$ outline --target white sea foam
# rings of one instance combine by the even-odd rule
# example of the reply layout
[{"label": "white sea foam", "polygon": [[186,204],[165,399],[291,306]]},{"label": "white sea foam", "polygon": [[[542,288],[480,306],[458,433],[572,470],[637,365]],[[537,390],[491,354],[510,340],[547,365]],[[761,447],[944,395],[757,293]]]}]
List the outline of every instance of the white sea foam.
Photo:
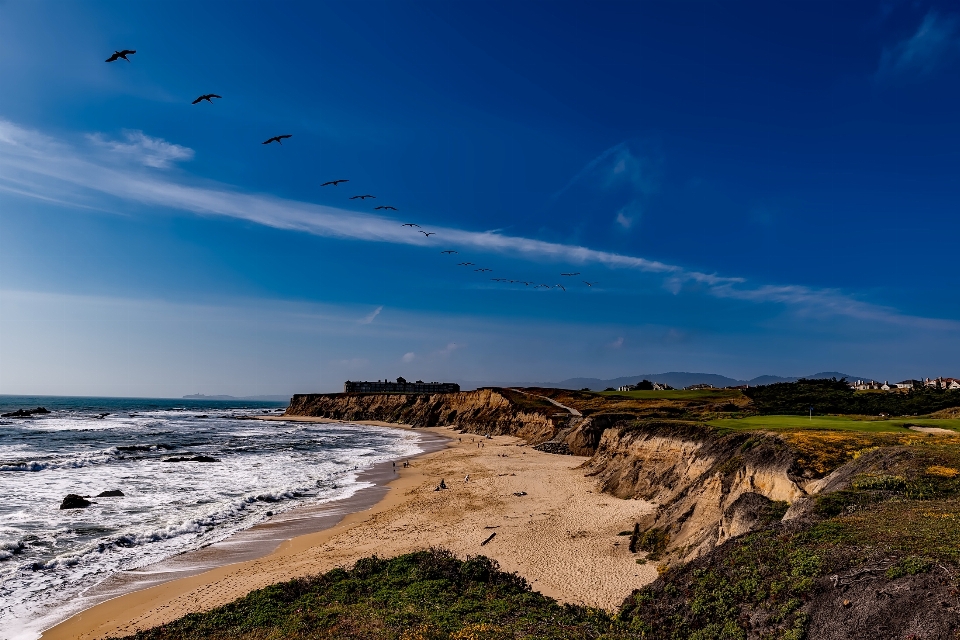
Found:
[{"label": "white sea foam", "polygon": [[[36,638],[38,626],[55,609],[61,612],[81,592],[120,570],[146,566],[176,554],[216,542],[264,520],[268,511],[276,514],[298,506],[343,499],[368,484],[356,481],[359,472],[379,462],[417,454],[417,434],[366,426],[235,421],[231,416],[242,412],[207,411],[206,419],[196,410],[121,410],[97,420],[95,411],[58,412],[48,417],[14,420],[0,424],[0,479],[6,496],[0,507],[0,640]],[[60,502],[69,492],[87,496],[94,504],[85,509],[59,510]],[[192,457],[198,455],[214,457],[220,462],[163,462],[172,457]],[[94,497],[103,490],[122,489],[124,497]]]}]

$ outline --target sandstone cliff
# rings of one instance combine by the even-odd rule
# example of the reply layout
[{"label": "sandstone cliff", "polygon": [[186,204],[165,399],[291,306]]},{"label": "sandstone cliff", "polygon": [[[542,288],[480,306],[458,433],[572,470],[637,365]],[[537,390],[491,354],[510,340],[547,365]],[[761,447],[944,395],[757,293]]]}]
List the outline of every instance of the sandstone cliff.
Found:
[{"label": "sandstone cliff", "polygon": [[672,556],[686,561],[699,556],[730,538],[748,532],[771,517],[771,503],[783,503],[778,515],[792,502],[806,495],[801,481],[790,473],[795,461],[791,449],[776,436],[753,433],[725,435],[688,421],[642,420],[627,413],[596,413],[586,418],[573,416],[537,396],[506,389],[482,389],[476,391],[437,395],[373,394],[323,394],[294,396],[286,413],[346,420],[372,420],[410,424],[418,427],[453,426],[470,433],[518,436],[547,451],[591,457],[584,465],[585,474],[595,476],[602,490],[623,499],[640,498],[658,503],[656,518],[643,524],[645,529],[659,532],[662,547]]},{"label": "sandstone cliff", "polygon": [[535,444],[551,440],[567,423],[570,417],[548,402],[529,398],[508,390],[496,389],[482,389],[474,391],[446,394],[301,394],[293,396],[285,415],[315,416],[341,420],[365,420],[407,424],[417,427],[454,426],[470,433],[498,435],[514,435]]}]

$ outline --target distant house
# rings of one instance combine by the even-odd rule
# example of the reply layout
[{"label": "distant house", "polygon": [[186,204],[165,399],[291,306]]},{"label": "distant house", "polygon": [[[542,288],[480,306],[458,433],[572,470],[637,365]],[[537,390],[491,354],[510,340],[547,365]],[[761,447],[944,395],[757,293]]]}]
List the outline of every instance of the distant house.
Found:
[{"label": "distant house", "polygon": [[896,383],[896,389],[911,389],[923,386],[923,382],[918,380],[906,380]]},{"label": "distant house", "polygon": [[444,393],[455,393],[460,391],[459,385],[455,383],[425,382],[419,380],[412,383],[407,381],[400,376],[394,383],[386,380],[373,382],[367,381],[345,381],[344,386],[344,393],[408,393],[421,394]]},{"label": "distant house", "polygon": [[751,387],[747,384],[743,385],[731,386],[725,387],[725,389],[742,390],[745,390],[750,388]]},{"label": "distant house", "polygon": [[934,379],[928,378],[924,378],[923,385],[930,388],[952,390],[960,389],[960,379],[939,377]]},{"label": "distant house", "polygon": [[633,385],[625,385],[618,387],[617,391],[629,391],[646,390],[661,391],[674,389],[671,386],[664,383],[655,382],[651,382],[647,380],[644,380]]},{"label": "distant house", "polygon": [[690,385],[684,388],[686,390],[693,390],[712,389],[714,388],[712,384],[704,383],[698,384]]}]

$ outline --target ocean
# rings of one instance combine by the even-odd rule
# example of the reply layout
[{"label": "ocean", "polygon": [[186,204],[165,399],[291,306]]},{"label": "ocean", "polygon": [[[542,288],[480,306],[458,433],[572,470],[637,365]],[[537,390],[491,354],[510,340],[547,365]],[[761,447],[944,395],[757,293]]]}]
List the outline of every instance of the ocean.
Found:
[{"label": "ocean", "polygon": [[[172,399],[87,398],[0,396],[1,412],[46,407],[50,414],[0,418],[0,638],[7,640],[36,638],[44,624],[62,617],[87,591],[120,572],[137,569],[211,544],[296,508],[342,500],[371,485],[360,476],[376,464],[419,454],[421,436],[415,432],[359,425],[282,422],[241,419],[257,415],[282,413],[285,403]],[[94,504],[82,509],[59,509],[61,502],[68,493],[84,496]],[[100,492],[119,490],[124,496],[96,497]],[[208,462],[190,460],[199,457],[217,460]]]}]

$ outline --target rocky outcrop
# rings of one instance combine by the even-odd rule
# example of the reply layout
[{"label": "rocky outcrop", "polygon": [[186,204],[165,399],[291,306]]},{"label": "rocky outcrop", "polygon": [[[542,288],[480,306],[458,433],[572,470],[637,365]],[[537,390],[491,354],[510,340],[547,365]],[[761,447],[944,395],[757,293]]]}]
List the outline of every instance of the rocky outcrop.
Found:
[{"label": "rocky outcrop", "polygon": [[696,424],[664,422],[635,423],[621,422],[604,430],[594,456],[583,466],[588,474],[596,478],[602,490],[622,498],[643,499],[658,503],[657,513],[645,528],[667,533],[671,555],[685,561],[698,557],[730,538],[748,532],[769,516],[772,503],[783,503],[782,509],[772,509],[782,515],[786,505],[807,494],[791,473],[794,457],[789,448],[775,436],[757,433],[722,435]]},{"label": "rocky outcrop", "polygon": [[200,462],[205,463],[216,462],[220,462],[220,459],[204,455],[197,455],[195,456],[190,456],[174,457],[163,459],[162,462]]},{"label": "rocky outcrop", "polygon": [[567,414],[555,415],[558,409],[546,402],[538,403],[506,390],[494,389],[481,389],[475,391],[445,394],[302,394],[294,395],[284,415],[321,417],[349,421],[379,421],[411,425],[417,427],[451,426],[470,433],[518,436],[534,444],[550,440],[570,420]]},{"label": "rocky outcrop", "polygon": [[124,493],[120,490],[107,490],[100,493],[95,497],[124,497]]},{"label": "rocky outcrop", "polygon": [[81,496],[76,494],[68,494],[63,500],[59,508],[62,510],[69,509],[85,508],[89,506],[93,503]]},{"label": "rocky outcrop", "polygon": [[34,415],[50,414],[49,410],[43,407],[38,407],[34,409],[20,409],[16,411],[0,414],[0,417],[30,417]]}]

